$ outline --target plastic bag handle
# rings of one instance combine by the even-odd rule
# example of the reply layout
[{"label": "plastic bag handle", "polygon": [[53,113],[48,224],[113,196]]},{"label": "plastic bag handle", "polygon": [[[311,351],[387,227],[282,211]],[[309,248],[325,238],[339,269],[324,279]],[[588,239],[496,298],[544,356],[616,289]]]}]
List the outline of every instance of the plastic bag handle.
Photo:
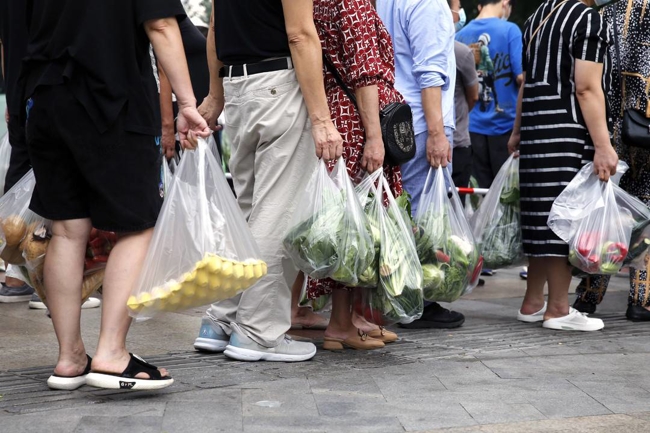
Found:
[{"label": "plastic bag handle", "polygon": [[201,215],[201,223],[203,226],[204,233],[207,233],[210,249],[216,244],[215,236],[210,223],[211,220],[208,205],[209,200],[207,196],[206,185],[206,153],[208,150],[208,144],[206,140],[202,138],[199,138],[196,152],[198,152],[198,172],[199,190],[201,193],[201,197],[199,197],[199,203]]}]

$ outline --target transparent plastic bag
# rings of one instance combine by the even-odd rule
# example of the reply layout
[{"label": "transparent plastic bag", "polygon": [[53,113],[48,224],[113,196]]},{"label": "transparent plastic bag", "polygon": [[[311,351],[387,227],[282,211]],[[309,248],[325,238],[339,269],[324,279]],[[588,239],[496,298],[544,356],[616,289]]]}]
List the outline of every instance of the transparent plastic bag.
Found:
[{"label": "transparent plastic bag", "polygon": [[25,265],[25,260],[23,254],[24,249],[29,245],[26,241],[28,233],[33,233],[39,225],[43,224],[46,220],[29,210],[29,206],[36,183],[34,174],[31,169],[17,184],[0,199],[0,257],[6,262],[15,265]]},{"label": "transparent plastic bag", "polygon": [[[377,265],[378,279],[378,288],[357,290],[355,294],[354,308],[357,313],[373,323],[382,326],[398,323],[409,323],[421,317],[423,309],[422,284],[422,269],[418,259],[410,223],[392,195],[387,181],[380,170],[379,183],[375,191],[371,189],[366,208],[367,218],[375,233],[372,237],[379,237],[380,245]],[[384,198],[389,204],[384,208]],[[372,186],[372,179],[368,183]]]},{"label": "transparent plastic bag", "polygon": [[339,262],[337,249],[339,232],[344,218],[344,202],[342,193],[330,177],[326,164],[322,159],[318,164],[305,190],[301,195],[290,225],[291,228],[284,239],[284,247],[298,269],[315,279],[322,279],[330,277],[335,270]]},{"label": "transparent plastic bag", "polygon": [[331,295],[324,295],[319,297],[315,299],[309,299],[307,291],[307,278],[305,278],[302,288],[300,298],[298,303],[299,307],[304,307],[311,308],[315,312],[323,312],[331,310]]},{"label": "transparent plastic bag", "polygon": [[176,311],[199,306],[229,298],[253,285],[267,273],[267,267],[229,187],[218,160],[212,153],[207,142],[200,138],[197,150],[184,152],[167,197],[164,202],[144,263],[140,277],[127,303],[130,314],[137,319],[147,319],[159,311]]},{"label": "transparent plastic bag", "polygon": [[4,194],[5,180],[9,168],[11,155],[11,146],[9,142],[9,135],[7,132],[0,140],[0,197]]},{"label": "transparent plastic bag", "polygon": [[[602,182],[594,172],[593,163],[586,164],[562,193],[558,196],[553,205],[548,220],[548,224],[555,234],[569,244],[569,261],[574,267],[587,274],[608,275],[617,274],[628,259],[631,244],[635,247],[634,258],[642,256],[650,241],[647,236],[650,212],[644,204],[621,189],[617,184],[629,166],[623,162],[619,162],[616,175],[607,182]],[[631,239],[635,231],[635,240]]]},{"label": "transparent plastic bag", "polygon": [[523,249],[521,230],[519,175],[519,159],[511,155],[499,171],[481,205],[470,220],[470,224],[484,261],[484,266],[490,269],[496,269],[523,264],[525,260]]},{"label": "transparent plastic bag", "polygon": [[[424,282],[423,291],[425,300],[439,302],[452,302],[471,292],[476,285],[482,268],[482,261],[473,235],[465,216],[463,207],[447,169],[441,167],[437,169],[431,168],[426,181],[415,221],[415,237],[417,252],[422,265]],[[450,199],[447,190],[447,185],[452,185]]]},{"label": "transparent plastic bag", "polygon": [[349,287],[367,286],[368,282],[364,278],[364,273],[375,262],[373,242],[370,236],[367,219],[359,200],[353,184],[348,174],[344,159],[340,158],[331,174],[331,178],[341,193],[344,209],[343,217],[338,232],[337,250],[338,262],[330,278]]}]

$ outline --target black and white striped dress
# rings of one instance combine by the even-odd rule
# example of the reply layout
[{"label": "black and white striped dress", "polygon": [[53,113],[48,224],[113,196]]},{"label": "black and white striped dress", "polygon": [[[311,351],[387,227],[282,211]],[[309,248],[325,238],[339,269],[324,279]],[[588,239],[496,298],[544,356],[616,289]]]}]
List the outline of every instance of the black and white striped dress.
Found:
[{"label": "black and white striped dress", "polygon": [[533,34],[543,21],[563,0],[546,0],[526,23],[523,38],[524,53],[523,60],[526,77],[522,110],[520,153],[521,220],[524,249],[526,255],[535,257],[568,255],[568,246],[547,227],[547,220],[553,202],[570,182],[583,165],[593,160],[594,151],[576,95],[574,76],[576,59],[603,63],[608,43],[607,33],[598,13],[577,0],[568,0],[556,9],[532,40],[530,50],[526,49]]}]

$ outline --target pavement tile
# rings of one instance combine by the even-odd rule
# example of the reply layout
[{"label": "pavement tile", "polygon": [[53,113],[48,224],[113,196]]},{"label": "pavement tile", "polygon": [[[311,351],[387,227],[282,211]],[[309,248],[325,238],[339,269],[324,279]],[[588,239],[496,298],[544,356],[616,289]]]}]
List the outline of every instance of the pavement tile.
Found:
[{"label": "pavement tile", "polygon": [[547,418],[531,404],[517,404],[505,403],[498,401],[490,402],[462,402],[464,408],[478,424],[483,424],[506,423],[544,419]]},{"label": "pavement tile", "polygon": [[217,400],[205,401],[197,400],[199,401],[182,401],[168,402],[162,422],[162,432],[198,432],[206,431],[215,432],[239,432],[243,431],[240,401],[221,401]]},{"label": "pavement tile", "polygon": [[[11,415],[9,416],[0,416],[0,431],[10,433],[40,433],[44,431],[43,422],[43,417],[39,415]],[[71,416],[67,415],[62,417],[54,416],[48,418],[47,423],[47,433],[68,433],[73,432],[81,420],[81,416]]]},{"label": "pavement tile", "polygon": [[396,408],[393,410],[399,410],[398,418],[404,427],[406,431],[415,431],[438,428],[470,426],[478,424],[476,420],[469,414],[461,404],[435,401],[430,401],[425,403],[421,402],[416,405],[412,404],[405,407]]},{"label": "pavement tile", "polygon": [[[163,417],[141,416],[123,417],[83,416],[73,433],[96,433],[115,432],[122,431],[127,432],[150,433],[160,433]],[[187,430],[178,430],[182,432]]]},{"label": "pavement tile", "polygon": [[300,416],[318,416],[319,414],[316,402],[312,393],[309,382],[306,378],[294,378],[292,379],[254,384],[246,384],[242,389],[242,407],[243,415],[247,417],[256,416],[287,416],[291,415]]},{"label": "pavement tile", "polygon": [[632,382],[620,381],[609,379],[607,380],[592,381],[578,380],[570,380],[573,384],[613,412],[616,413],[627,413],[635,411],[642,411],[650,409],[650,392],[637,386]]},{"label": "pavement tile", "polygon": [[323,416],[319,417],[304,416],[300,417],[259,417],[244,417],[244,433],[308,433],[334,432],[339,433],[393,433],[404,432],[404,428],[396,417],[378,415],[374,416],[369,413],[364,416],[344,417],[346,416],[332,417]]}]

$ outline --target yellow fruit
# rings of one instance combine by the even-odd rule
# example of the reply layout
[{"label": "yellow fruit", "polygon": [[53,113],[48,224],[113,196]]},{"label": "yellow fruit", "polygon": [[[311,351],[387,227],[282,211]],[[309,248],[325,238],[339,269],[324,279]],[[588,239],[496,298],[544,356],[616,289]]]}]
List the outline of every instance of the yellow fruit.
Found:
[{"label": "yellow fruit", "polygon": [[191,297],[195,295],[197,288],[196,284],[194,282],[190,281],[191,282],[184,282],[182,285],[182,289],[181,293],[183,298],[187,297]]},{"label": "yellow fruit", "polygon": [[222,260],[217,256],[211,255],[208,259],[208,270],[212,273],[217,273],[221,272],[222,268]]},{"label": "yellow fruit", "polygon": [[137,311],[142,308],[142,305],[140,304],[135,296],[131,295],[128,299],[127,303],[127,307],[133,311]]},{"label": "yellow fruit", "polygon": [[233,266],[233,274],[234,278],[238,280],[244,278],[244,267],[242,263],[241,263],[236,262]]},{"label": "yellow fruit", "polygon": [[196,285],[200,287],[207,287],[209,283],[209,275],[207,271],[203,270],[199,270],[197,273],[196,281]]},{"label": "yellow fruit", "polygon": [[206,257],[199,261],[196,265],[195,270],[198,270],[206,268],[209,264],[209,259],[207,255],[206,256]]},{"label": "yellow fruit", "polygon": [[254,271],[254,265],[250,264],[248,264],[244,266],[244,278],[251,283],[252,283],[255,278]]},{"label": "yellow fruit", "polygon": [[262,274],[263,276],[266,275],[268,270],[267,265],[266,263],[262,261],[261,263],[262,269]]},{"label": "yellow fruit", "polygon": [[233,273],[233,263],[230,261],[224,260],[222,263],[221,275],[225,278],[229,278],[232,277]]},{"label": "yellow fruit", "polygon": [[220,288],[222,284],[221,277],[217,274],[210,274],[209,277],[209,286],[211,290],[216,290]]},{"label": "yellow fruit", "polygon": [[261,263],[260,264],[259,262],[252,265],[251,266],[251,267],[253,271],[254,277],[256,280],[259,279],[264,276],[263,269]]},{"label": "yellow fruit", "polygon": [[173,281],[171,281],[167,283],[166,286],[170,293],[172,295],[182,290],[182,286],[180,283]]},{"label": "yellow fruit", "polygon": [[151,307],[156,302],[152,298],[151,294],[147,292],[143,292],[145,293],[141,293],[138,297],[138,302],[144,306],[145,307]]},{"label": "yellow fruit", "polygon": [[170,293],[168,288],[161,286],[162,287],[157,287],[152,290],[152,297],[156,299],[162,300],[168,297]]}]

